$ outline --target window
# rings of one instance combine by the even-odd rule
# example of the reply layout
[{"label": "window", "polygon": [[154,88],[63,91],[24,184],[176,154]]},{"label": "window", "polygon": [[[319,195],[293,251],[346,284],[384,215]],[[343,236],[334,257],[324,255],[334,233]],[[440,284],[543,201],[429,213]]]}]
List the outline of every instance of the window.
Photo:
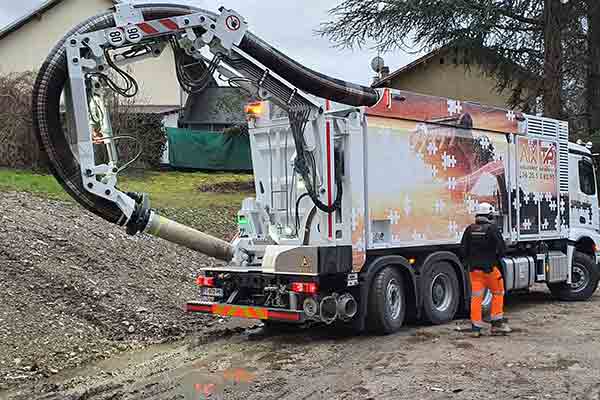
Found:
[{"label": "window", "polygon": [[587,161],[581,160],[579,163],[579,171],[580,189],[582,193],[589,195],[595,195],[596,191],[594,175],[594,169],[591,163]]}]

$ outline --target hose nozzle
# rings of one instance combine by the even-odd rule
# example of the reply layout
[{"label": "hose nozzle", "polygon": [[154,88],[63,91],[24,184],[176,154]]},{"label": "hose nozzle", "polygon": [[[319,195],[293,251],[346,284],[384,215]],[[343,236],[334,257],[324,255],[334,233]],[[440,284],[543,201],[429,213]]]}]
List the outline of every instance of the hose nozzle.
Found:
[{"label": "hose nozzle", "polygon": [[227,262],[231,261],[234,255],[234,249],[232,245],[227,242],[189,227],[161,216],[151,210],[150,217],[145,232],[173,243],[178,244],[207,255]]}]

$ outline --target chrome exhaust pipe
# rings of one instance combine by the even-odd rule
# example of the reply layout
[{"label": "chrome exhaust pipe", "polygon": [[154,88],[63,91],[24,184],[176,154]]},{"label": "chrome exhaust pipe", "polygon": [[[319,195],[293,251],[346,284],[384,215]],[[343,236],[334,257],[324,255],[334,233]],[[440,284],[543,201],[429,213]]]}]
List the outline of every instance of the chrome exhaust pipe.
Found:
[{"label": "chrome exhaust pipe", "polygon": [[314,318],[318,314],[319,306],[316,300],[311,297],[304,299],[303,305],[303,309],[306,316],[310,318]]},{"label": "chrome exhaust pipe", "polygon": [[320,315],[321,319],[324,323],[329,324],[333,323],[336,319],[338,315],[337,307],[337,303],[336,299],[332,296],[327,296],[321,300],[320,305]]},{"label": "chrome exhaust pipe", "polygon": [[354,297],[351,294],[347,293],[338,298],[337,303],[337,313],[340,318],[344,320],[348,320],[353,318],[356,314],[358,309],[358,305]]}]

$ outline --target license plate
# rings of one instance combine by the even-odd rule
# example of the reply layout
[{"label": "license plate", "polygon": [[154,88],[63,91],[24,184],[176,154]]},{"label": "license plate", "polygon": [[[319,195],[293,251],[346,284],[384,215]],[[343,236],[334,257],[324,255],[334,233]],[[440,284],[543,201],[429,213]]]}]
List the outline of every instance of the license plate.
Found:
[{"label": "license plate", "polygon": [[223,289],[219,288],[214,288],[204,287],[206,288],[201,288],[201,296],[218,297],[223,297]]},{"label": "license plate", "polygon": [[200,296],[199,301],[199,303],[204,304],[211,304],[215,302],[215,298],[213,297],[204,296]]}]

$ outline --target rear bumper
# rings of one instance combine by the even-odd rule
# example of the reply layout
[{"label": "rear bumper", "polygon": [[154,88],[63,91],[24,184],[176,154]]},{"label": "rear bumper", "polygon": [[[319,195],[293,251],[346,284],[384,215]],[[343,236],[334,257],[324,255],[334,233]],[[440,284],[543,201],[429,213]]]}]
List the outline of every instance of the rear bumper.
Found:
[{"label": "rear bumper", "polygon": [[228,304],[212,303],[212,304],[196,302],[188,302],[186,305],[186,312],[196,312],[208,314],[217,315],[228,317],[235,317],[251,319],[283,321],[293,323],[301,323],[305,321],[305,316],[303,312],[299,311],[276,309],[262,307],[246,306]]}]

